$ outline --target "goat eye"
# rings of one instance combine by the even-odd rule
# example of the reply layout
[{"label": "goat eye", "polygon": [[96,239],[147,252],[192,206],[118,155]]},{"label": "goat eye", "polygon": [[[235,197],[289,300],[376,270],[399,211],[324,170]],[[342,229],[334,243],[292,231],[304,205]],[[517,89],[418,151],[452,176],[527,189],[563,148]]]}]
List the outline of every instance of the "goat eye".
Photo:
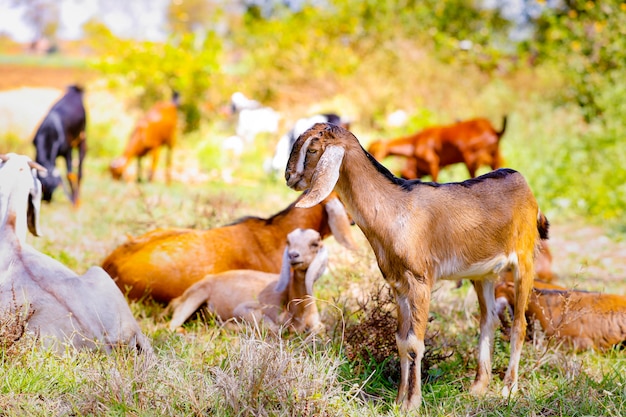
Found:
[{"label": "goat eye", "polygon": [[317,151],[318,150],[309,148],[307,151],[308,153],[313,154],[317,153]]}]

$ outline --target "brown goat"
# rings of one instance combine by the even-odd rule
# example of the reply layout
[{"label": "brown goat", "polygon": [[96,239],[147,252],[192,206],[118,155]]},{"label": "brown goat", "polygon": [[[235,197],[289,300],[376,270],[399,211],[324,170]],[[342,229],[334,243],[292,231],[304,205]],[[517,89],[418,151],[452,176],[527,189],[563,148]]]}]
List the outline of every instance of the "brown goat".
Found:
[{"label": "brown goat", "polygon": [[311,229],[296,229],[287,235],[287,245],[284,252],[280,274],[275,274],[252,270],[231,270],[216,274],[210,274],[187,289],[183,294],[172,301],[169,306],[173,311],[169,329],[174,330],[180,326],[203,304],[223,321],[238,318],[251,323],[263,323],[276,332],[280,325],[286,325],[295,332],[311,331],[316,332],[321,330],[321,323],[313,295],[313,285],[325,271],[328,261],[327,251],[318,232]]},{"label": "brown goat", "polygon": [[287,234],[296,228],[313,229],[319,232],[323,238],[333,234],[339,243],[349,248],[356,248],[350,229],[350,220],[342,204],[336,195],[332,195],[317,205],[307,209],[297,208],[294,202],[285,209],[269,218],[247,217],[227,226],[206,230],[180,229],[158,229],[131,239],[114,250],[103,262],[103,267],[116,281],[117,285],[134,300],[149,294],[156,301],[167,303],[179,296],[189,287],[207,275],[235,269],[250,269],[273,273],[280,272]]},{"label": "brown goat", "polygon": [[390,140],[378,140],[369,145],[368,151],[379,162],[388,156],[402,156],[407,158],[407,162],[401,173],[402,177],[406,179],[417,179],[430,174],[433,181],[437,181],[440,169],[449,165],[460,163],[465,163],[471,178],[475,177],[478,169],[484,165],[490,166],[492,170],[500,168],[503,162],[499,150],[499,142],[506,129],[508,117],[504,116],[501,131],[496,131],[490,122],[484,118],[477,118],[459,122],[445,126],[429,127],[413,135]]},{"label": "brown goat", "polygon": [[285,175],[287,185],[296,190],[310,190],[296,205],[304,207],[315,205],[334,190],[345,204],[348,211],[371,245],[383,276],[394,291],[398,310],[398,326],[396,337],[400,360],[401,376],[397,399],[404,409],[412,409],[421,405],[421,363],[425,350],[424,342],[432,286],[439,279],[457,280],[466,278],[472,281],[478,297],[481,315],[477,373],[471,388],[471,393],[484,394],[491,379],[491,361],[494,332],[497,319],[494,294],[495,281],[509,267],[514,273],[516,308],[514,313],[510,360],[504,379],[503,396],[507,397],[517,390],[519,362],[526,331],[525,308],[534,280],[534,259],[540,238],[548,238],[548,221],[539,210],[534,194],[521,174],[511,169],[500,169],[464,182],[443,184],[404,180],[394,176],[362,148],[357,138],[349,131],[331,124],[316,124],[300,136],[293,146]]},{"label": "brown goat", "polygon": [[[556,279],[555,275],[552,270],[552,255],[547,240],[541,239],[539,243],[537,252],[535,258],[534,266],[535,270],[535,279],[545,283],[550,283]],[[501,280],[507,282],[513,282],[513,274],[511,270],[506,270],[501,276]]]},{"label": "brown goat", "polygon": [[166,182],[171,180],[171,168],[172,150],[175,144],[175,134],[178,118],[178,93],[175,92],[171,101],[158,102],[138,121],[129,139],[122,156],[113,160],[109,167],[112,177],[117,180],[121,179],[133,158],[137,158],[137,181],[141,182],[141,159],[150,152],[152,159],[151,166],[148,173],[148,181],[152,181],[158,163],[161,146],[167,147],[166,164]]},{"label": "brown goat", "polygon": [[[527,306],[526,314],[528,321],[538,320],[547,337],[553,337],[562,342],[566,346],[577,351],[592,349],[603,351],[611,348],[616,345],[626,342],[626,296],[607,294],[570,289],[552,284],[536,281]],[[501,282],[496,287],[495,292],[498,314],[504,327],[508,329],[508,320],[506,313],[515,306],[513,294],[513,284],[509,282]]]}]

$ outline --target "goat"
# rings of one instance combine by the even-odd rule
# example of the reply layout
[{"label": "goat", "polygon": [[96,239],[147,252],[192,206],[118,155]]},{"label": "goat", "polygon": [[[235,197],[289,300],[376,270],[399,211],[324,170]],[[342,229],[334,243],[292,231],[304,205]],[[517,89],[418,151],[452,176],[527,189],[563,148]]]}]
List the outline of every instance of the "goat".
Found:
[{"label": "goat", "polygon": [[283,173],[293,145],[293,144],[300,135],[316,123],[332,123],[350,130],[350,121],[334,113],[324,113],[298,119],[292,128],[281,137],[275,148],[274,154],[270,161],[266,164],[265,171],[272,173]]},{"label": "goat", "polygon": [[[539,242],[538,248],[535,259],[534,264],[535,281],[538,281],[546,283],[550,283],[556,279],[556,277],[552,270],[552,257],[547,240],[541,239]],[[500,280],[507,282],[513,282],[514,279],[512,270],[508,269],[501,275]]]},{"label": "goat", "polygon": [[178,119],[179,94],[175,90],[171,101],[157,102],[143,117],[139,119],[128,141],[122,156],[115,158],[111,163],[109,167],[112,177],[117,180],[121,179],[133,158],[137,158],[137,182],[141,182],[141,159],[150,152],[152,161],[148,174],[148,181],[152,181],[158,162],[161,147],[167,147],[166,162],[166,180],[169,184],[171,177],[171,169],[172,151],[175,144],[175,136]]},{"label": "goat", "polygon": [[[83,170],[83,163],[86,153],[86,114],[83,102],[83,89],[79,86],[73,85],[68,87],[65,95],[53,105],[37,130],[33,142],[36,149],[36,162],[46,168],[46,172],[38,172],[43,190],[43,201],[51,202],[53,191],[63,182],[56,166],[56,159],[61,156],[65,158],[69,188],[69,197],[74,206],[79,206],[79,191]],[[78,149],[78,162],[77,173],[73,172],[72,154],[74,149]]]},{"label": "goat", "polygon": [[475,178],[477,170],[484,165],[488,165],[493,170],[502,167],[502,159],[499,149],[499,142],[506,129],[508,116],[504,116],[501,130],[497,132],[486,118],[476,118],[445,126],[429,127],[413,135],[385,141],[381,140],[373,142],[367,150],[380,162],[386,157],[391,155],[407,157],[407,164],[400,174],[406,179],[416,179],[430,174],[433,181],[437,181],[440,168],[457,163],[465,163],[471,178]]},{"label": "goat", "polygon": [[547,238],[548,221],[539,210],[533,193],[521,174],[511,169],[501,169],[464,182],[443,184],[404,180],[394,176],[362,148],[357,138],[349,131],[331,124],[316,124],[300,136],[293,147],[285,174],[286,183],[291,189],[309,191],[296,203],[298,207],[309,207],[316,204],[334,190],[345,204],[348,211],[371,245],[383,276],[394,290],[398,311],[398,327],[396,338],[402,374],[396,401],[406,410],[421,405],[421,363],[425,349],[424,340],[432,286],[439,279],[457,280],[466,278],[472,281],[478,297],[481,314],[477,374],[470,391],[475,394],[484,394],[491,378],[491,354],[496,320],[494,292],[494,283],[501,272],[510,267],[514,273],[516,304],[512,334],[511,355],[504,381],[503,395],[507,396],[517,390],[518,368],[526,327],[524,309],[532,286],[534,257],[540,237]]},{"label": "goat", "polygon": [[[626,297],[619,295],[582,291],[563,287],[539,281],[535,281],[526,310],[527,319],[531,322],[538,320],[547,337],[554,337],[568,347],[578,351],[593,349],[605,351],[616,345],[626,342]],[[509,323],[505,313],[515,307],[515,301],[513,290],[513,284],[509,282],[501,282],[496,285],[495,292],[497,311],[503,325],[506,329]]]},{"label": "goat", "polygon": [[206,303],[210,311],[217,315],[221,320],[239,318],[252,323],[263,322],[274,331],[278,330],[280,325],[287,324],[296,332],[320,330],[321,324],[313,296],[313,284],[325,271],[328,260],[327,251],[322,242],[320,234],[316,230],[298,228],[287,234],[287,245],[284,250],[280,275],[253,270],[232,270],[207,276],[187,289],[183,295],[172,300],[169,307],[174,309],[169,329],[174,330],[183,324],[201,305]]},{"label": "goat", "polygon": [[92,267],[84,275],[79,276],[57,261],[37,251],[26,242],[27,229],[35,236],[40,236],[39,221],[39,212],[42,190],[36,172],[44,172],[45,168],[22,155],[9,154],[0,156],[0,305],[4,308],[14,303],[15,311],[3,310],[0,314],[22,314],[21,309],[30,310],[34,313],[28,318],[27,329],[40,337],[43,344],[62,352],[66,343],[75,348],[101,348],[107,351],[120,344],[127,344],[144,352],[153,353],[148,340],[142,333],[123,295],[106,273],[100,267]]},{"label": "goat", "polygon": [[272,273],[279,273],[287,234],[295,228],[310,228],[316,230],[325,238],[332,233],[341,244],[352,249],[356,247],[350,229],[350,221],[341,202],[333,194],[316,206],[306,209],[296,208],[293,202],[287,208],[269,218],[247,217],[229,225],[207,230],[179,229],[158,229],[131,239],[114,250],[103,262],[103,268],[115,279],[118,286],[132,299],[138,299],[147,294],[157,301],[167,303],[179,296],[189,287],[207,275],[235,269],[252,269]]},{"label": "goat", "polygon": [[269,133],[274,134],[278,132],[279,124],[281,117],[280,113],[269,107],[262,106],[258,101],[246,98],[241,92],[235,92],[231,97],[231,111],[238,116],[236,131],[236,135],[243,139],[247,143],[252,143],[258,133]]}]

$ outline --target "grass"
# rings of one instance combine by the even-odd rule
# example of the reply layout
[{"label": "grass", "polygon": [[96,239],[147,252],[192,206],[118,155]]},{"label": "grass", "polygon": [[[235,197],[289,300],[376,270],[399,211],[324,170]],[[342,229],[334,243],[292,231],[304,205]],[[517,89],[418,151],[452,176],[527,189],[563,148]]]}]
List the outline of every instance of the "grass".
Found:
[{"label": "grass", "polygon": [[[370,247],[357,228],[353,228],[361,249],[350,253],[331,238],[326,241],[330,252],[329,270],[315,286],[326,334],[317,338],[273,336],[251,326],[238,333],[222,327],[208,314],[199,314],[179,333],[169,331],[162,306],[150,301],[130,303],[132,311],[156,350],[156,362],[121,349],[108,356],[90,351],[58,357],[39,348],[35,339],[26,335],[0,349],[0,416],[96,415],[181,416],[402,416],[394,403],[399,374],[394,338],[394,310]],[[281,179],[267,178],[261,168],[272,138],[263,138],[245,151],[232,184],[222,181],[221,169],[233,161],[218,153],[220,141],[228,136],[228,130],[217,124],[202,127],[201,131],[181,138],[175,161],[175,181],[167,187],[160,176],[151,184],[113,182],[106,171],[108,162],[121,148],[134,119],[107,102],[98,109],[101,97],[88,104],[91,111],[89,139],[95,144],[87,157],[81,208],[75,211],[59,189],[52,204],[42,205],[42,238],[29,237],[29,243],[80,273],[102,262],[106,255],[126,240],[127,234],[138,235],[158,227],[212,228],[246,215],[268,216],[284,208],[299,195],[286,187]],[[521,362],[520,395],[505,400],[497,395],[508,360],[508,343],[498,336],[494,354],[494,379],[485,398],[475,398],[466,393],[475,372],[478,330],[477,303],[469,284],[455,290],[453,283],[439,283],[433,293],[423,376],[424,405],[418,412],[425,416],[621,416],[626,414],[626,360],[623,349],[603,354],[589,352],[574,354],[561,351],[539,331],[525,346]],[[564,175],[563,143],[579,140],[577,115],[544,104],[511,81],[505,84],[491,81],[473,103],[463,105],[465,113],[484,107],[498,127],[502,108],[512,115],[502,146],[509,165],[525,173],[542,206],[555,226],[571,222],[569,194],[558,194],[551,168],[559,168]],[[580,270],[590,256],[581,252],[563,279],[596,280]],[[459,180],[467,174],[459,165],[443,171],[441,181]],[[356,124],[355,133],[365,143],[383,133]],[[12,136],[1,144],[31,154],[30,145]],[[452,101],[441,91],[439,108],[453,115]],[[623,288],[623,278],[611,283],[613,289]],[[3,323],[3,336],[8,326],[19,326],[19,322]],[[623,239],[617,230],[612,237]]]},{"label": "grass", "polygon": [[[10,350],[1,350],[0,415],[87,415],[338,416],[401,416],[394,404],[398,373],[393,337],[393,307],[364,240],[358,253],[350,253],[330,238],[331,266],[316,288],[327,333],[319,338],[275,337],[249,326],[240,334],[220,327],[212,318],[199,316],[186,324],[184,333],[170,332],[160,304],[131,302],[132,310],[155,347],[157,360],[152,362],[123,350],[109,356],[87,352],[59,357],[41,350],[33,340],[25,336]],[[478,326],[476,304],[469,284],[455,290],[450,282],[439,285],[433,296],[424,370],[424,405],[419,413],[426,416],[459,415],[503,416],[534,415],[575,416],[593,415],[620,416],[626,412],[626,360],[621,350],[604,355],[591,352],[574,355],[555,350],[540,333],[525,347],[521,364],[521,395],[510,399],[497,397],[508,358],[508,344],[498,338],[494,358],[494,379],[486,398],[472,398],[467,392],[474,373]],[[80,272],[99,262],[130,233],[139,234],[156,227],[213,227],[245,214],[268,215],[284,207],[297,195],[279,183],[261,181],[257,187],[233,186],[217,182],[192,184],[125,184],[111,181],[102,169],[105,161],[89,160],[82,207],[75,211],[59,191],[51,204],[42,206],[44,238],[29,238],[33,245]],[[362,293],[354,293],[355,288],[368,288]]]}]

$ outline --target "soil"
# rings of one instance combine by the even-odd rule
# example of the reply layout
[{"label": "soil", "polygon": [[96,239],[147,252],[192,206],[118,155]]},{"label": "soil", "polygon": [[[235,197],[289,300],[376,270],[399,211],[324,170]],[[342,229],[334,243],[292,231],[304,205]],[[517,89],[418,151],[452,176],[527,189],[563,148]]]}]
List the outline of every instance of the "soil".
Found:
[{"label": "soil", "polygon": [[13,89],[21,87],[47,87],[56,88],[64,90],[69,84],[85,84],[94,77],[94,74],[88,70],[80,68],[45,67],[35,66],[30,66],[15,64],[0,64],[0,91]]}]

